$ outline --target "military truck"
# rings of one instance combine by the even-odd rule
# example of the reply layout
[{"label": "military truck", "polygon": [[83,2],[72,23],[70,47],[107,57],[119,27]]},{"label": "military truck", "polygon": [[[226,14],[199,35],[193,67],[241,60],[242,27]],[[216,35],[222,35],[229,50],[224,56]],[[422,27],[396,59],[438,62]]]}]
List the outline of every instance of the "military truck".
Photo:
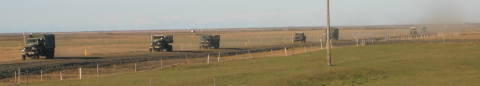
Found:
[{"label": "military truck", "polygon": [[410,27],[410,29],[409,34],[412,35],[418,35],[419,34],[417,30],[417,27]]},{"label": "military truck", "polygon": [[55,50],[55,35],[53,34],[37,34],[35,35],[31,34],[25,37],[25,46],[22,50],[22,59],[25,60],[28,58],[34,59],[38,59],[42,56],[46,58],[47,59],[52,59],[54,58]]},{"label": "military truck", "polygon": [[169,52],[173,51],[173,46],[169,43],[173,43],[173,35],[152,35],[151,38],[151,46],[149,50],[151,52],[155,51],[156,52]]},{"label": "military truck", "polygon": [[202,49],[206,48],[204,49],[216,49],[220,48],[220,35],[201,35],[200,38],[200,48]]},{"label": "military truck", "polygon": [[335,40],[339,40],[339,32],[340,32],[338,28],[332,27],[331,30],[330,35],[330,39]]},{"label": "military truck", "polygon": [[296,34],[295,32],[295,36],[293,42],[296,43],[305,43],[306,42],[306,38],[305,33],[301,32],[297,32]]}]

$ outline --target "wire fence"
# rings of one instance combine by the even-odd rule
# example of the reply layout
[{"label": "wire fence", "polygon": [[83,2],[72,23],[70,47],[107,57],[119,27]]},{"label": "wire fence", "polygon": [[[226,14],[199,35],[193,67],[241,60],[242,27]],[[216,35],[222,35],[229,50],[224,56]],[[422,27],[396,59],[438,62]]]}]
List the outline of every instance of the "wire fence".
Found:
[{"label": "wire fence", "polygon": [[33,82],[39,81],[58,80],[78,80],[92,78],[98,78],[98,77],[115,75],[125,73],[137,72],[155,70],[161,70],[172,67],[180,65],[191,64],[216,64],[229,61],[260,58],[279,56],[288,56],[301,53],[305,53],[315,51],[322,49],[322,47],[311,45],[306,45],[302,47],[290,48],[285,47],[282,49],[263,49],[267,51],[265,51],[258,53],[258,50],[244,50],[245,53],[237,52],[239,53],[232,53],[233,55],[224,56],[222,52],[219,52],[215,54],[210,54],[205,57],[195,58],[187,56],[183,58],[169,58],[167,57],[156,60],[152,60],[148,61],[131,63],[119,64],[113,64],[107,65],[101,64],[97,64],[94,66],[82,66],[74,68],[67,68],[61,69],[57,71],[46,71],[41,68],[39,73],[33,73],[27,70],[23,70],[20,68],[16,71],[12,72],[13,77],[1,80],[0,82],[10,85],[21,84],[27,84]]}]

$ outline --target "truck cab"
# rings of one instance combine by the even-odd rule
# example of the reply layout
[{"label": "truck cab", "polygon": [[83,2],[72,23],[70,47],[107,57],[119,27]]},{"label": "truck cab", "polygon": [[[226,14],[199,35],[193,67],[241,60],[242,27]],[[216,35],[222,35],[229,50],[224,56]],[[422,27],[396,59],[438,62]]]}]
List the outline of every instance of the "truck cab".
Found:
[{"label": "truck cab", "polygon": [[301,32],[297,32],[296,34],[295,32],[295,36],[293,42],[296,43],[305,43],[306,42],[306,38],[305,33]]},{"label": "truck cab", "polygon": [[220,48],[220,35],[201,35],[200,40],[201,38],[200,43],[200,48],[203,49],[203,48],[210,49],[216,49]]},{"label": "truck cab", "polygon": [[47,59],[52,59],[54,58],[55,46],[55,36],[52,34],[42,34],[38,35],[29,35],[28,38],[25,38],[25,45],[23,49],[22,50],[22,59],[25,60],[28,58],[34,59],[38,59],[42,56],[43,56]]},{"label": "truck cab", "polygon": [[173,46],[169,44],[172,43],[173,43],[173,36],[171,35],[152,35],[151,38],[151,46],[149,50],[151,52],[155,51],[157,52],[164,51],[169,52],[173,51]]},{"label": "truck cab", "polygon": [[33,57],[31,58],[36,59],[40,58],[38,56],[40,47],[39,46],[40,39],[38,38],[27,38],[25,42],[26,42],[25,45],[24,49],[22,49],[23,55],[22,54],[22,59],[24,59],[25,61],[26,57]]}]

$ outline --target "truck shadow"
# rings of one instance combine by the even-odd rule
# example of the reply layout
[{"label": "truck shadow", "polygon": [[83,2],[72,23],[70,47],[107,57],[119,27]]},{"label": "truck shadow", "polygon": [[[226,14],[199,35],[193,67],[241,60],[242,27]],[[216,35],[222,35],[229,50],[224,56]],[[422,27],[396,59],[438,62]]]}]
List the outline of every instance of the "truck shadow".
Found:
[{"label": "truck shadow", "polygon": [[172,51],[175,52],[183,52],[186,53],[184,52],[189,53],[204,53],[209,51]]},{"label": "truck shadow", "polygon": [[93,59],[102,59],[99,57],[56,57],[53,59],[86,59],[84,60]]},{"label": "truck shadow", "polygon": [[190,50],[186,51],[174,51],[172,52],[177,52],[192,53],[203,53],[214,52],[218,52],[218,50],[246,50],[248,49],[238,48],[220,48],[216,49],[207,49],[195,51]]},{"label": "truck shadow", "polygon": [[246,50],[248,49],[238,48],[220,48],[218,49],[231,50]]}]

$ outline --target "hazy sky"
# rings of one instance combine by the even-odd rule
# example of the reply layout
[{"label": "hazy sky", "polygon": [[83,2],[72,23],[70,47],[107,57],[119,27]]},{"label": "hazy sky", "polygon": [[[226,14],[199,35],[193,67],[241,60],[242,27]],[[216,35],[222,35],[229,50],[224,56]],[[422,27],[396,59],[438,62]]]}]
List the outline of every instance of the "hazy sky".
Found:
[{"label": "hazy sky", "polygon": [[[113,30],[134,30],[157,29],[219,28],[264,27],[303,26],[321,26],[325,24],[324,20],[325,0],[0,0],[0,32],[33,32],[72,31]],[[423,23],[429,21],[438,21],[432,20],[432,16],[436,16],[440,14],[447,14],[452,18],[465,22],[480,22],[479,8],[480,0],[332,0],[332,23],[335,25],[371,25],[406,24]]]}]

